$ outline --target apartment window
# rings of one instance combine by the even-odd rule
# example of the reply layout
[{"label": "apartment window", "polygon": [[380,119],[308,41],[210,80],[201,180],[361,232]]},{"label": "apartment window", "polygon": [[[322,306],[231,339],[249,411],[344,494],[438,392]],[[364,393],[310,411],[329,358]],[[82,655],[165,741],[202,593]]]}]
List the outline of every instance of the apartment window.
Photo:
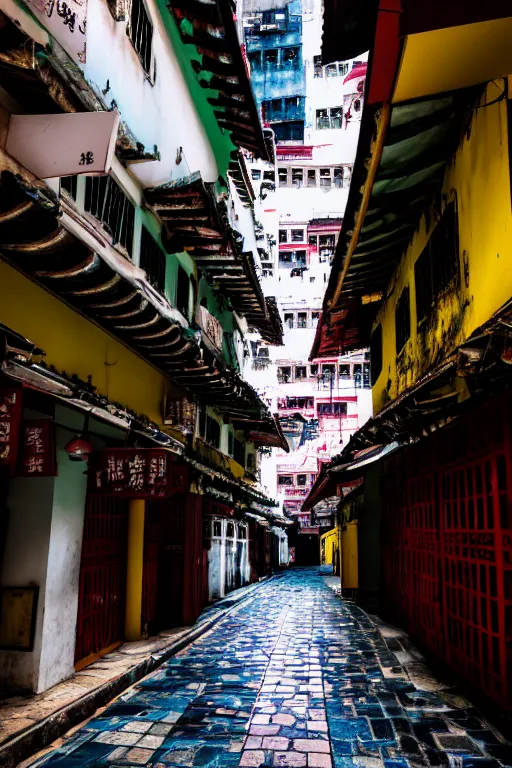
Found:
[{"label": "apartment window", "polygon": [[331,188],[331,168],[321,168],[319,173],[320,179],[320,187],[325,188]]},{"label": "apartment window", "polygon": [[264,171],[263,174],[263,179],[268,181],[275,182],[275,172],[273,171]]},{"label": "apartment window", "polygon": [[165,279],[166,257],[159,245],[146,228],[142,226],[142,231],[140,247],[140,266],[146,273],[148,280],[155,289],[163,294],[165,287]]},{"label": "apartment window", "polygon": [[307,326],[307,313],[303,312],[299,312],[298,315],[298,320],[297,324],[298,328],[306,328]]},{"label": "apartment window", "polygon": [[239,524],[238,529],[238,538],[242,540],[246,540],[247,538],[247,527]]},{"label": "apartment window", "polygon": [[303,265],[305,266],[307,262],[307,255],[305,250],[295,251],[295,262],[299,265]]},{"label": "apartment window", "polygon": [[301,474],[297,475],[297,486],[299,486],[303,487],[307,485],[307,475],[305,474]]},{"label": "apartment window", "polygon": [[311,187],[315,187],[317,186],[316,175],[316,170],[314,169],[308,169],[307,174],[307,186],[311,188]]},{"label": "apartment window", "polygon": [[190,281],[187,272],[178,264],[177,286],[176,293],[176,305],[178,310],[182,313],[184,317],[188,319],[189,307],[189,291]]},{"label": "apartment window", "polygon": [[318,245],[318,236],[316,235],[309,235],[308,238],[308,244],[315,249],[317,249]]},{"label": "apartment window", "polygon": [[233,522],[229,521],[228,521],[226,525],[226,538],[233,539],[235,538],[235,526]]},{"label": "apartment window", "polygon": [[283,486],[293,486],[293,476],[291,475],[278,475],[278,485]]},{"label": "apartment window", "polygon": [[258,353],[258,357],[261,358],[269,358],[269,351],[268,347],[263,346],[259,348]]},{"label": "apartment window", "polygon": [[298,67],[299,63],[299,48],[294,47],[292,48],[285,48],[282,55],[283,59],[283,65],[289,68],[294,68]]},{"label": "apartment window", "polygon": [[307,377],[307,370],[306,366],[296,366],[295,373],[295,379],[298,380],[305,380]]},{"label": "apartment window", "polygon": [[313,56],[314,78],[322,78],[323,76],[323,72],[322,59],[321,55]]},{"label": "apartment window", "polygon": [[277,63],[278,59],[278,49],[271,49],[264,51],[264,62],[266,67],[271,67]]},{"label": "apartment window", "polygon": [[75,175],[61,178],[60,183],[60,187],[61,191],[64,190],[68,193],[73,200],[76,200],[77,194],[77,181],[78,177]]},{"label": "apartment window", "polygon": [[373,386],[381,374],[383,362],[383,353],[382,344],[383,340],[382,335],[382,327],[380,323],[372,334],[371,338],[370,349],[371,382],[372,386]]},{"label": "apartment window", "polygon": [[253,180],[260,180],[261,178],[261,170],[257,169],[251,169],[251,175]]},{"label": "apartment window", "polygon": [[279,187],[286,187],[288,183],[288,173],[286,168],[279,168],[278,171],[278,177]]},{"label": "apartment window", "polygon": [[235,438],[234,441],[234,446],[233,457],[236,462],[242,466],[245,466],[245,446],[243,442]]},{"label": "apartment window", "polygon": [[284,322],[285,326],[292,330],[294,322],[294,317],[293,313],[285,313],[284,316]]},{"label": "apartment window", "polygon": [[292,229],[291,232],[291,242],[303,242],[304,238],[304,230],[302,229]]},{"label": "apartment window", "polygon": [[417,313],[417,319],[418,323],[429,317],[432,309],[436,304],[436,299],[439,293],[446,289],[450,283],[459,278],[459,257],[458,226],[456,202],[454,201],[447,205],[442,217],[436,226],[426,246],[415,264],[415,282]]},{"label": "apartment window", "polygon": [[287,383],[291,381],[291,367],[287,366],[282,367],[278,367],[278,380],[282,383]]},{"label": "apartment window", "polygon": [[312,377],[318,375],[318,364],[312,364],[310,367],[310,373]]},{"label": "apartment window", "polygon": [[316,110],[316,126],[317,130],[323,130],[338,129],[342,127],[343,107],[334,107]]},{"label": "apartment window", "polygon": [[134,206],[113,178],[109,176],[101,176],[95,177],[87,176],[85,184],[85,211],[90,213],[101,222],[112,237],[112,241],[114,245],[118,243],[125,248],[130,257],[132,256],[135,212]]},{"label": "apartment window", "polygon": [[317,327],[319,319],[320,313],[318,312],[312,312],[312,324],[313,328]]},{"label": "apartment window", "polygon": [[233,432],[229,432],[228,435],[228,452],[229,456],[233,457],[234,455],[234,449],[235,437]]},{"label": "apartment window", "polygon": [[395,315],[396,337],[396,353],[398,354],[403,348],[410,337],[410,304],[409,287],[405,287],[397,303]]},{"label": "apartment window", "polygon": [[287,230],[285,229],[280,229],[279,232],[279,243],[287,243]]},{"label": "apartment window", "polygon": [[320,235],[319,238],[319,246],[321,255],[323,251],[333,251],[335,244],[335,235]]},{"label": "apartment window", "polygon": [[337,77],[338,75],[338,68],[336,63],[332,64],[330,64],[325,67],[325,71],[326,77]]},{"label": "apartment window", "polygon": [[293,256],[292,252],[288,251],[288,252],[284,251],[279,253],[279,259],[280,263],[285,264],[291,264],[293,261]]},{"label": "apartment window", "polygon": [[212,417],[206,414],[206,421],[205,428],[206,426],[205,437],[206,441],[211,445],[216,448],[218,448],[220,444],[220,424]]},{"label": "apartment window", "polygon": [[347,402],[339,402],[335,403],[318,403],[318,416],[327,415],[346,416],[347,412]]},{"label": "apartment window", "polygon": [[339,378],[345,380],[350,379],[350,365],[346,364],[340,364],[339,367]]},{"label": "apartment window", "polygon": [[303,170],[298,168],[292,168],[291,173],[292,182],[292,186],[300,188],[303,184]]},{"label": "apartment window", "polygon": [[334,186],[337,188],[341,188],[343,185],[343,175],[344,177],[343,167],[336,167],[333,174],[334,178]]},{"label": "apartment window", "polygon": [[214,520],[213,523],[213,537],[220,538],[222,537],[222,522],[219,520]]},{"label": "apartment window", "polygon": [[153,27],[147,10],[143,0],[132,0],[131,7],[130,21],[128,29],[128,34],[133,45],[138,55],[145,72],[149,75],[151,71]]}]

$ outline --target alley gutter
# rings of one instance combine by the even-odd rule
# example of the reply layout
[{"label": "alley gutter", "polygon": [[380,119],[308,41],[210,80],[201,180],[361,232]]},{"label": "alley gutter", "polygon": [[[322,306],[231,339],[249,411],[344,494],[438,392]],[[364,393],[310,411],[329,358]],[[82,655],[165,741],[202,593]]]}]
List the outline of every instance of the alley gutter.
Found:
[{"label": "alley gutter", "polygon": [[0,768],[15,768],[19,763],[36,754],[71,729],[89,718],[100,708],[104,706],[140,680],[160,667],[169,659],[210,630],[218,623],[253,597],[260,585],[282,575],[277,573],[254,584],[241,589],[239,595],[229,595],[220,602],[227,606],[223,609],[216,608],[218,603],[204,610],[214,613],[211,617],[193,626],[176,640],[162,650],[150,655],[121,674],[62,707],[0,744]]}]

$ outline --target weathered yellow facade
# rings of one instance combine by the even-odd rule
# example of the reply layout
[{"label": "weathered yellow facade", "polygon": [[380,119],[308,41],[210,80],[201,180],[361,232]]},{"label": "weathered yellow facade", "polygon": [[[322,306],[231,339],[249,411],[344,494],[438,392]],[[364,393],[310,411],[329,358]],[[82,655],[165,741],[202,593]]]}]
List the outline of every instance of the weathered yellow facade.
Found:
[{"label": "weathered yellow facade", "polygon": [[326,565],[331,565],[335,566],[339,550],[339,536],[340,534],[338,526],[325,533],[320,537],[320,550],[321,564]]},{"label": "weathered yellow facade", "polygon": [[91,382],[101,394],[148,417],[161,427],[164,393],[171,394],[171,384],[165,376],[113,337],[5,263],[0,260],[0,322],[25,336],[46,352],[45,363],[70,375],[76,374],[85,381],[91,375]]},{"label": "weathered yellow facade", "polygon": [[[474,110],[469,131],[461,140],[455,156],[446,171],[442,193],[436,208],[431,207],[429,224],[424,216],[390,283],[388,295],[375,320],[374,329],[381,323],[383,340],[382,369],[373,389],[374,414],[378,412],[413,384],[435,364],[441,361],[466,339],[512,296],[512,219],[507,114],[507,99],[491,104],[506,89],[506,81],[498,80],[488,84],[481,97],[480,108]],[[436,306],[428,322],[418,329],[414,266],[429,239],[445,206],[455,198],[458,212],[459,276],[438,298]],[[410,337],[400,353],[396,353],[395,311],[398,301],[405,287],[410,288]]]}]

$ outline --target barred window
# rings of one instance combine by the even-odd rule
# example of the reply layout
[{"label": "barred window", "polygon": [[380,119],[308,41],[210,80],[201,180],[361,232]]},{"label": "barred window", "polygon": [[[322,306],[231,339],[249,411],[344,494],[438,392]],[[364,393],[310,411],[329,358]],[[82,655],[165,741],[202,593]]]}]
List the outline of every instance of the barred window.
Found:
[{"label": "barred window", "polygon": [[134,206],[123,191],[111,176],[91,177],[86,177],[84,209],[100,221],[111,235],[114,245],[118,243],[123,246],[131,258],[133,249],[134,224],[135,212]]},{"label": "barred window", "polygon": [[144,70],[149,75],[151,75],[152,47],[152,43],[153,27],[147,10],[143,0],[132,0],[131,7],[130,21],[128,28],[128,34],[138,55]]},{"label": "barred window", "polygon": [[148,280],[154,288],[163,294],[165,287],[165,279],[166,257],[159,245],[146,228],[142,227],[141,243],[140,250],[140,266],[146,273]]}]

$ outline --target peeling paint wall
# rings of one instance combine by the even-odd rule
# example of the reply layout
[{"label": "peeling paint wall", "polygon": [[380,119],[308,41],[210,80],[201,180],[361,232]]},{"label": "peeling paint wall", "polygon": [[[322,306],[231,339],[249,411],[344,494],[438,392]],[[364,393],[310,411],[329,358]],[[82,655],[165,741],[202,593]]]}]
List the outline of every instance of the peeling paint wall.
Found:
[{"label": "peeling paint wall", "polygon": [[[512,221],[506,100],[475,110],[469,133],[461,142],[452,163],[447,168],[441,198],[429,213],[429,220],[424,216],[389,285],[387,298],[377,316],[374,328],[381,322],[383,339],[383,363],[381,372],[373,388],[374,414],[413,384],[432,367],[447,356],[512,296]],[[444,207],[456,194],[458,211],[459,277],[440,294],[428,322],[418,326],[414,266],[428,241]],[[397,358],[396,350],[395,311],[402,291],[407,285],[410,290],[410,337]],[[482,106],[494,100],[503,87],[502,82],[489,84],[482,97]]]}]

